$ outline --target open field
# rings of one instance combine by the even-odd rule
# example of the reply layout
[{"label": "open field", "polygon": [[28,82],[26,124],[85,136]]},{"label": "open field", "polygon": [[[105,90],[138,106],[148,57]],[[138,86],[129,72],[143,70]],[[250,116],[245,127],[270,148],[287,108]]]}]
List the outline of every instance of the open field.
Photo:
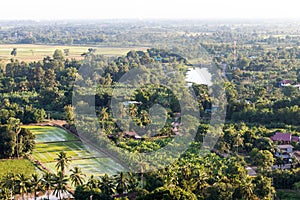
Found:
[{"label": "open field", "polygon": [[70,165],[69,169],[70,169],[76,166],[80,167],[87,176],[92,175],[100,175],[105,173],[112,174],[122,170],[122,166],[117,164],[116,162],[102,154],[93,149],[89,147],[76,137],[62,129],[56,127],[46,126],[23,126],[33,132],[36,137],[36,144],[32,154],[33,158],[39,161],[51,171],[54,172],[56,171],[55,166],[56,164],[55,159],[60,151],[64,151],[71,159]]},{"label": "open field", "polygon": [[96,54],[111,55],[113,56],[124,55],[129,51],[133,49],[138,50],[144,50],[147,48],[140,48],[142,47],[136,48],[132,47],[132,48],[105,47],[83,46],[67,46],[45,45],[41,45],[21,44],[0,44],[0,60],[5,63],[9,61],[12,57],[11,52],[13,48],[17,48],[17,54],[14,58],[20,61],[30,62],[33,61],[43,60],[44,57],[48,56],[52,56],[55,50],[59,49],[63,51],[65,49],[69,49],[69,55],[65,58],[71,58],[80,59],[84,58],[80,55],[83,53],[88,52],[88,48],[96,49]]},{"label": "open field", "polygon": [[30,161],[26,159],[11,159],[7,160],[0,160],[0,180],[2,176],[4,176],[9,173],[13,173],[15,174],[22,173],[26,175],[37,173],[36,167]]}]

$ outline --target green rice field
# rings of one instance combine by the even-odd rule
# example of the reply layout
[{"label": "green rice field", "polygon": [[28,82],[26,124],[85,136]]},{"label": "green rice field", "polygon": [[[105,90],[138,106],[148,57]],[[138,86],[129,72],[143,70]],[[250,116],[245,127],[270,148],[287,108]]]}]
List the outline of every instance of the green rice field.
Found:
[{"label": "green rice field", "polygon": [[36,144],[32,154],[32,157],[36,160],[40,161],[44,166],[52,172],[56,172],[55,166],[56,164],[55,159],[60,151],[64,151],[71,160],[69,168],[70,170],[76,166],[80,167],[87,176],[92,175],[101,175],[105,173],[112,174],[123,170],[122,166],[117,164],[114,160],[91,148],[85,144],[78,138],[62,129],[57,127],[47,126],[23,126],[33,132],[36,137]]}]

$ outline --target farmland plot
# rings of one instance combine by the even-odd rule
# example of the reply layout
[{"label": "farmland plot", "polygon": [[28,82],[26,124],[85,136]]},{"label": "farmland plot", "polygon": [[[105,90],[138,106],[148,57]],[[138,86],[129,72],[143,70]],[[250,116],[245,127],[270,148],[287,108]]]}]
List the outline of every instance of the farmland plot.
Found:
[{"label": "farmland plot", "polygon": [[56,172],[55,166],[56,164],[55,159],[60,151],[64,151],[71,160],[69,170],[77,166],[81,168],[84,173],[88,176],[93,174],[94,175],[100,175],[105,173],[112,174],[123,170],[122,166],[118,164],[113,160],[105,155],[91,148],[82,142],[80,139],[73,135],[60,128],[48,126],[24,126],[28,129],[33,132],[36,137],[36,144],[32,154],[33,158],[41,162],[48,169],[53,172]]}]

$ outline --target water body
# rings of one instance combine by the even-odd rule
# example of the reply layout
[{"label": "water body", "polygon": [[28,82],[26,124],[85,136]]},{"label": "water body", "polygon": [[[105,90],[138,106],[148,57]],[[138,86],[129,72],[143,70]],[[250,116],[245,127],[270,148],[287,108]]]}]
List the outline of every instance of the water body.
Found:
[{"label": "water body", "polygon": [[189,86],[193,85],[192,84],[192,83],[208,85],[208,86],[212,86],[212,75],[209,73],[208,68],[202,68],[196,67],[194,68],[189,68],[189,69],[186,74],[186,81],[187,81]]}]

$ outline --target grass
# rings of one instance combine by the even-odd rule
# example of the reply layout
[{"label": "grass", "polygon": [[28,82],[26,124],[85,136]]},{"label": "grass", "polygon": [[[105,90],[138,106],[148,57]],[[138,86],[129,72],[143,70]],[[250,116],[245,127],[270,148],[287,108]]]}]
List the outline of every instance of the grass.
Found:
[{"label": "grass", "polygon": [[10,159],[8,160],[0,160],[0,178],[4,176],[9,173],[12,173],[17,174],[22,173],[26,175],[31,175],[29,174],[37,173],[36,167],[30,161],[26,159]]},{"label": "grass", "polygon": [[17,56],[14,58],[20,61],[29,62],[43,60],[44,57],[48,56],[52,56],[55,50],[59,49],[63,51],[65,49],[69,49],[69,55],[65,58],[71,58],[80,59],[84,58],[80,55],[83,53],[88,52],[88,48],[92,48],[96,49],[96,54],[110,55],[115,56],[125,55],[129,51],[133,49],[138,50],[143,50],[147,49],[139,47],[137,48],[131,47],[133,48],[113,47],[108,47],[86,46],[69,46],[47,45],[42,45],[22,44],[0,44],[0,60],[5,63],[9,62],[9,60],[14,57],[10,54],[13,48],[17,48]]},{"label": "grass", "polygon": [[36,144],[32,154],[32,157],[36,160],[40,161],[44,165],[52,172],[57,172],[55,167],[56,163],[55,159],[60,151],[64,151],[71,160],[69,170],[77,166],[81,168],[84,173],[88,176],[90,175],[94,175],[98,176],[106,173],[113,174],[119,171],[121,171],[124,169],[120,165],[110,158],[107,157],[93,149],[92,149],[76,137],[62,129],[57,127],[45,126],[23,126],[33,132],[36,137]]}]

